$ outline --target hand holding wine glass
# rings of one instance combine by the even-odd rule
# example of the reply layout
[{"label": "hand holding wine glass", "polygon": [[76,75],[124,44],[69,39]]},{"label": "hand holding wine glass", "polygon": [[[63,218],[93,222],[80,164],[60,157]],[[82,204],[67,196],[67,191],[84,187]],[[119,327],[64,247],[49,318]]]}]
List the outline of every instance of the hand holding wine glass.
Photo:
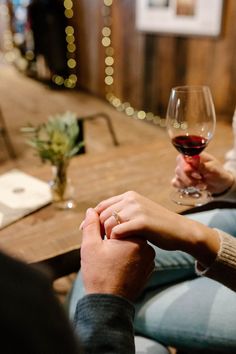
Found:
[{"label": "hand holding wine glass", "polygon": [[[179,152],[184,156],[188,163],[193,165],[196,170],[199,162],[199,155],[205,148],[213,136],[215,128],[215,111],[210,89],[205,86],[180,86],[172,89],[167,110],[167,130],[172,143]],[[179,204],[193,206],[197,206],[202,205],[208,202],[212,199],[211,195],[209,191],[195,186],[191,186],[186,188],[182,188],[177,191],[173,191],[171,195],[172,200]]]},{"label": "hand holding wine glass", "polygon": [[[187,186],[194,185],[200,185],[204,180],[204,184],[211,193],[215,196],[222,196],[232,188],[235,182],[235,175],[230,171],[225,169],[223,164],[211,154],[204,152],[201,153],[200,162],[198,166],[198,171],[191,165],[186,160],[183,155],[179,154],[177,157],[176,162],[175,175],[171,181],[172,185],[176,188],[183,188]],[[199,179],[199,175],[202,177]]]}]

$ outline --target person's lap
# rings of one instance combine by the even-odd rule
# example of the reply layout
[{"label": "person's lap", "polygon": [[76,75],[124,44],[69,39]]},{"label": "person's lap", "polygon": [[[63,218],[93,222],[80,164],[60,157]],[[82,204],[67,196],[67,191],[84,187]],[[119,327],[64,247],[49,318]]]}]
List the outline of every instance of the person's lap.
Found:
[{"label": "person's lap", "polygon": [[150,291],[140,303],[136,304],[135,331],[149,337],[165,345],[187,350],[199,350],[207,348],[209,352],[216,353],[220,352],[231,353],[235,352],[236,346],[236,301],[234,292],[214,281],[206,278],[196,278],[196,279],[179,283],[168,287],[159,291]]},{"label": "person's lap", "polygon": [[[235,293],[229,289],[214,281],[207,278],[197,277],[194,270],[194,259],[190,256],[180,251],[170,252],[161,250],[156,247],[156,268],[144,292],[144,296],[140,298],[136,305],[135,330],[164,344],[190,350],[201,350],[206,349],[215,353],[219,352],[232,353],[236,348],[236,302]],[[203,223],[211,227],[216,227],[236,237],[236,210],[232,209],[221,209],[211,211],[193,214],[189,214],[188,217],[195,220]]]},{"label": "person's lap", "polygon": [[[156,341],[145,337],[140,334],[141,335],[135,336],[135,344],[136,354],[170,354],[169,350],[164,346]],[[76,305],[79,299],[83,297],[85,295],[85,291],[80,271],[74,283],[68,299],[68,310],[70,319],[73,321],[74,316],[76,308]]]},{"label": "person's lap", "polygon": [[[197,277],[194,270],[194,260],[191,256],[179,251],[168,252],[155,248],[156,252],[156,269],[151,278],[143,294],[139,299],[136,305],[135,330],[142,335],[152,338],[161,343],[186,349],[197,350],[206,349],[215,353],[220,352],[229,353],[236,349],[236,304],[235,293],[214,281],[206,278]],[[216,227],[236,237],[236,210],[232,209],[222,209],[188,215],[188,217],[201,222],[211,227]],[[78,299],[84,295],[84,291],[80,272],[74,285],[71,293],[69,307],[70,316],[72,319]]]},{"label": "person's lap", "polygon": [[186,217],[188,217],[192,219],[200,222],[210,227],[214,228],[218,228],[226,232],[235,237],[236,237],[236,209],[214,209],[214,210],[186,215]]},{"label": "person's lap", "polygon": [[[196,278],[196,275],[194,267],[195,261],[193,257],[186,253],[179,251],[166,251],[153,246],[155,250],[156,254],[155,261],[155,269],[149,282],[146,288],[155,288],[164,285],[173,283],[192,278]],[[236,209],[215,209],[210,211],[192,214],[185,216],[191,219],[202,223],[210,227],[220,229],[235,237],[236,237]]]}]

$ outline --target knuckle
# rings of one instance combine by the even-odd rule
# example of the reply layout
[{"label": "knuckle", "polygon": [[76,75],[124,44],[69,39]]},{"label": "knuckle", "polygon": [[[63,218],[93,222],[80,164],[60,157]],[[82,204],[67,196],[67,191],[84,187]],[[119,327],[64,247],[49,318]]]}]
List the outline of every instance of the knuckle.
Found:
[{"label": "knuckle", "polygon": [[173,178],[171,181],[171,185],[175,187],[178,186],[178,183],[176,178]]},{"label": "knuckle", "polygon": [[182,157],[179,153],[176,158],[176,162],[179,163],[182,161]]},{"label": "knuckle", "polygon": [[183,183],[181,179],[182,178],[177,178],[179,177],[175,178],[175,185],[178,186],[183,185]]},{"label": "knuckle", "polygon": [[137,192],[133,191],[129,191],[127,192],[126,193],[125,198],[127,203],[129,204],[133,204],[132,205],[137,203],[138,199],[138,195],[139,196]]},{"label": "knuckle", "polygon": [[141,204],[137,202],[135,206],[135,212],[137,216],[140,216],[141,221],[143,221],[144,223],[145,217],[145,209],[142,204]]},{"label": "knuckle", "polygon": [[141,242],[137,241],[139,242],[133,242],[133,250],[135,253],[139,253],[142,247]]},{"label": "knuckle", "polygon": [[104,224],[105,223],[107,219],[106,215],[106,211],[105,211],[101,212],[101,213],[99,217],[101,223]]},{"label": "knuckle", "polygon": [[110,225],[110,223],[109,219],[108,219],[104,221],[104,228],[106,231],[109,227]]},{"label": "knuckle", "polygon": [[103,206],[104,202],[102,200],[97,206],[96,208],[99,210],[103,208]]},{"label": "knuckle", "polygon": [[191,166],[187,165],[183,167],[183,173],[185,173],[187,175],[193,172],[193,170]]},{"label": "knuckle", "polygon": [[175,173],[177,176],[180,175],[181,171],[180,167],[178,165],[175,169]]},{"label": "knuckle", "polygon": [[136,224],[137,230],[141,230],[141,231],[145,228],[146,222],[146,218],[144,214],[143,216],[142,212],[137,219],[136,222]]},{"label": "knuckle", "polygon": [[136,192],[132,191],[128,191],[127,193],[126,191],[126,196],[128,200],[132,200],[135,199],[136,195]]}]

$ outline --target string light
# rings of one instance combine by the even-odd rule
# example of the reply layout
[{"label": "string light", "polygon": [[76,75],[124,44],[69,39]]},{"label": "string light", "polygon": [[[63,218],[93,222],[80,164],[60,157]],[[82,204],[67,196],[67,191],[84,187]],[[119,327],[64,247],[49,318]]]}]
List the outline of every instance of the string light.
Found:
[{"label": "string light", "polygon": [[8,8],[6,4],[7,3],[0,2],[0,22],[2,25],[3,31],[2,35],[3,54],[7,62],[14,62],[15,58],[16,58],[16,54],[14,51],[12,34],[10,30],[10,16]]},{"label": "string light", "polygon": [[[73,26],[68,24],[65,28],[65,37],[67,45],[67,65],[69,72],[76,69],[77,65],[78,65],[75,54],[76,50],[75,37],[74,35],[75,31]],[[70,89],[72,89],[75,87],[78,80],[76,73],[69,73],[71,74],[67,77],[63,77],[59,75],[53,75],[52,80],[56,85],[60,86],[64,85],[66,87]],[[64,14],[66,18],[72,20],[74,15],[73,6],[73,0],[64,0],[63,4],[64,6]]]},{"label": "string light", "polygon": [[[27,65],[27,61],[32,61],[34,58],[34,53],[32,49],[28,49],[25,54],[25,58],[22,58],[19,51],[13,46],[13,41],[12,34],[10,30],[10,16],[9,11],[7,5],[0,0],[0,22],[3,23],[4,32],[3,33],[3,50],[5,59],[9,62],[17,62],[18,67],[23,70],[25,70]],[[78,64],[76,60],[76,53],[75,37],[74,35],[75,31],[73,25],[67,25],[65,28],[65,37],[67,44],[67,66],[70,73],[68,77],[64,77],[56,74],[52,76],[52,80],[56,85],[60,86],[64,86],[71,89],[75,87],[78,80],[76,73],[73,72],[76,68]],[[73,18],[73,0],[64,0],[64,14],[66,18],[71,19]]]},{"label": "string light", "polygon": [[114,52],[114,48],[112,46],[112,10],[113,0],[103,0],[104,7],[103,8],[104,26],[102,29],[102,39],[101,43],[105,49],[105,78],[104,78],[106,93],[106,98],[110,103],[117,111],[124,112],[126,115],[135,119],[146,120],[160,126],[161,127],[165,127],[165,120],[158,115],[151,112],[146,112],[143,110],[137,110],[128,102],[123,102],[113,93],[114,85],[114,78],[113,76],[115,71],[113,66],[115,62]]}]

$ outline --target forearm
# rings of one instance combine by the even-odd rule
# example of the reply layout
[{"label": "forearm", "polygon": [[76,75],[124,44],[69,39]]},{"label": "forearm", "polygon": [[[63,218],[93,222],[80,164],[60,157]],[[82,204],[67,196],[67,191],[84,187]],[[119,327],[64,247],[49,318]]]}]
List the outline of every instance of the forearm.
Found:
[{"label": "forearm", "polygon": [[233,237],[219,230],[210,228],[192,220],[189,220],[184,227],[183,233],[185,233],[185,238],[186,242],[182,244],[182,250],[192,255],[197,261],[197,272],[201,275],[209,277],[225,285],[235,291],[236,291],[236,238]]},{"label": "forearm", "polygon": [[179,250],[187,253],[191,255],[206,267],[208,267],[215,259],[220,246],[220,243],[218,235],[216,231],[200,223],[175,213],[165,211],[164,217],[157,220],[153,218],[149,224],[148,232],[146,233],[148,241],[163,249],[170,250]]},{"label": "forearm", "polygon": [[196,260],[198,273],[206,276],[218,281],[235,291],[236,291],[236,238],[225,233],[220,230],[210,228],[200,223],[180,215],[175,215],[172,220],[165,229],[159,230],[159,235],[162,235],[166,243],[160,244],[160,236],[153,234],[151,242],[162,248],[163,245],[168,245],[168,250],[180,250],[193,256]]},{"label": "forearm", "polygon": [[75,315],[74,322],[75,329],[78,333],[82,345],[84,349],[84,353],[95,354],[101,353],[102,354],[130,354],[135,353],[134,341],[133,324],[134,309],[131,303],[121,297],[108,295],[92,294],[94,295],[87,295],[78,302]]},{"label": "forearm", "polygon": [[182,250],[188,253],[194,257],[204,268],[209,267],[213,263],[216,258],[220,248],[220,239],[217,231],[202,224],[192,220],[187,219],[185,224],[183,228],[184,228],[183,233],[185,233],[185,236],[183,236]]}]

